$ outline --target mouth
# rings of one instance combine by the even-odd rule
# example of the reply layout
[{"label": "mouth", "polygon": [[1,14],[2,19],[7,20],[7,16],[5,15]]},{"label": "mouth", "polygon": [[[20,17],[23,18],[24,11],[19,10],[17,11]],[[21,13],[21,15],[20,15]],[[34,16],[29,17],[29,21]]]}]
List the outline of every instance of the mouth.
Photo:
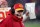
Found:
[{"label": "mouth", "polygon": [[16,16],[22,16],[20,15],[16,14]]},{"label": "mouth", "polygon": [[21,18],[23,16],[17,16],[17,17]]}]

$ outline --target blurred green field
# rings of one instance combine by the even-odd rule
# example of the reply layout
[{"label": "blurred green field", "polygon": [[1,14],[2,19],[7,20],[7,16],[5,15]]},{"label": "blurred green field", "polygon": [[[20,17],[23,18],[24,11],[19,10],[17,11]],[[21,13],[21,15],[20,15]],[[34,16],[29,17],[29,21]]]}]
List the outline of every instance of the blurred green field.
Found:
[{"label": "blurred green field", "polygon": [[25,27],[40,27],[40,23],[36,22],[30,22],[28,23],[26,22],[24,23]]}]

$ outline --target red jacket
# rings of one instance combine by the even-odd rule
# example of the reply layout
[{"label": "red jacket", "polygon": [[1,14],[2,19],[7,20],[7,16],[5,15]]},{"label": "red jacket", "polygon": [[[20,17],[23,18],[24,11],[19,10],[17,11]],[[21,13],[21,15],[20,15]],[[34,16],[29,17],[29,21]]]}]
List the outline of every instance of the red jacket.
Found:
[{"label": "red jacket", "polygon": [[5,19],[3,20],[1,25],[0,26],[1,27],[24,27],[24,25],[22,21],[23,18],[19,19],[14,15],[10,15]]}]

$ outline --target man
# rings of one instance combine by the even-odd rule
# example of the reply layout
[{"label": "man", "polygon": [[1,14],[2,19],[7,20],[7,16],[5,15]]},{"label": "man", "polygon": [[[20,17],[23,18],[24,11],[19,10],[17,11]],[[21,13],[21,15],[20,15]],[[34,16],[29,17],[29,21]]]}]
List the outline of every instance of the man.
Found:
[{"label": "man", "polygon": [[0,3],[1,8],[9,7],[8,6],[8,5],[7,1],[2,1],[0,2],[1,4]]},{"label": "man", "polygon": [[[23,20],[23,16],[22,18],[23,14],[23,11],[24,9],[22,4],[18,3],[19,4],[16,4],[12,7],[15,9],[11,9],[11,11],[9,12],[11,12],[9,16],[5,19],[3,20],[1,25],[0,26],[1,27],[25,27],[22,20]],[[14,10],[14,11],[13,12],[13,10]]]},{"label": "man", "polygon": [[[9,7],[8,6],[8,4],[6,0],[1,0],[0,3],[0,9],[3,8]],[[2,18],[0,21],[0,26],[1,24]],[[0,12],[1,12],[1,11],[0,10]],[[3,11],[2,10],[2,12],[3,12]]]}]

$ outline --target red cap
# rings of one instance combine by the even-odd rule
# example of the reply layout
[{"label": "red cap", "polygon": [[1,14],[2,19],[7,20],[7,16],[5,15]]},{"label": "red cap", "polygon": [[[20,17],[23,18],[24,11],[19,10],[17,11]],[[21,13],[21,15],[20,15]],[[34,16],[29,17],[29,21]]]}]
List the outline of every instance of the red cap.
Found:
[{"label": "red cap", "polygon": [[15,4],[13,8],[17,11],[22,10],[24,10],[23,5],[19,3],[17,4]]}]

